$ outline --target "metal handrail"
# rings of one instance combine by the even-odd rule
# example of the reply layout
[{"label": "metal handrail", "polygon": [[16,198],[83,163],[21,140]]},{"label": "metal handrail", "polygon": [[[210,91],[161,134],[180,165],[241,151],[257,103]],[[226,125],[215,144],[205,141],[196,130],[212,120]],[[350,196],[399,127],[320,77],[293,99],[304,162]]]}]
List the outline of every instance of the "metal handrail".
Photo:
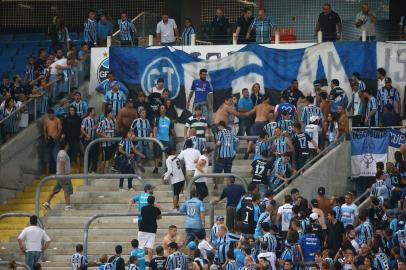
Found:
[{"label": "metal handrail", "polygon": [[127,178],[133,178],[136,180],[140,181],[142,185],[145,185],[146,181],[138,175],[134,174],[90,174],[92,175],[84,174],[73,174],[69,175],[53,175],[47,176],[41,179],[41,180],[36,188],[35,201],[35,213],[39,218],[40,206],[40,196],[41,188],[45,182],[56,179],[70,179],[83,178],[102,179],[106,179]]},{"label": "metal handrail", "polygon": [[[29,266],[22,262],[15,262],[15,263],[17,266],[25,268],[27,270],[31,270],[31,268]],[[5,265],[7,266],[11,263],[7,261],[0,261],[0,265]]]},{"label": "metal handrail", "polygon": [[[338,140],[329,145],[315,156],[293,175],[288,179],[288,184],[292,183],[295,179],[304,173],[307,169],[313,165],[323,156],[329,152],[333,149],[338,145],[345,141],[345,135],[342,135]],[[277,187],[274,191],[275,194],[279,192],[285,188],[285,184],[281,184],[281,185]]]},{"label": "metal handrail", "polygon": [[[130,21],[133,22],[145,14],[144,10],[143,12],[140,13],[135,17]],[[120,30],[118,30],[112,34],[112,38],[113,37],[119,34],[120,32]]]},{"label": "metal handrail", "polygon": [[357,130],[372,129],[397,129],[406,128],[406,126],[390,126],[386,127],[352,127],[351,130]]},{"label": "metal handrail", "polygon": [[[130,217],[137,216],[140,214],[134,213],[108,213],[106,214],[98,214],[91,217],[86,223],[84,229],[83,251],[83,252],[85,256],[87,256],[88,246],[89,229],[91,224],[97,219],[107,217]],[[162,215],[160,216],[184,216],[184,214],[180,213],[168,212],[164,212],[160,214]]]},{"label": "metal handrail", "polygon": [[[34,101],[34,104],[36,104],[35,100],[37,99],[33,97],[32,97],[26,101],[27,102],[22,103],[22,105],[13,112],[4,118],[3,117],[0,121],[0,124],[4,123],[7,120],[15,115],[19,113],[28,106],[28,104]],[[36,108],[34,111],[34,120],[36,120]]]},{"label": "metal handrail", "polygon": [[[10,212],[12,213],[8,213],[0,214],[0,220],[5,218],[14,217],[30,217],[34,215],[33,213],[23,212],[18,213]],[[42,223],[38,217],[38,219],[39,227],[44,228],[43,224]]]},{"label": "metal handrail", "polygon": [[356,198],[353,202],[355,204],[360,203],[357,205],[361,205],[365,200],[362,199],[366,199],[370,197],[366,195],[369,195],[370,193],[369,189],[366,190],[366,191]]},{"label": "metal handrail", "polygon": [[[118,142],[122,140],[122,138],[120,137],[115,137],[113,138],[98,138],[90,142],[87,146],[84,153],[84,166],[83,171],[85,175],[88,175],[89,171],[89,155],[91,147],[96,144],[102,142],[109,142],[113,141],[114,142]],[[162,166],[164,171],[166,170],[165,153],[165,148],[164,146],[158,139],[149,137],[138,137],[131,141],[151,141],[159,145],[161,149],[162,153]],[[87,185],[89,182],[87,176],[85,176],[86,181]]]}]

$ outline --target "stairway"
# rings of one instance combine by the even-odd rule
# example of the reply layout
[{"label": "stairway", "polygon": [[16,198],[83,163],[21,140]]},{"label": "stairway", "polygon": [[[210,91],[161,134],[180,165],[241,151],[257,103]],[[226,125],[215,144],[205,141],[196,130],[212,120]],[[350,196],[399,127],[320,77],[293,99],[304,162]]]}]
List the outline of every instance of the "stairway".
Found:
[{"label": "stairway", "polygon": [[[69,269],[70,256],[74,253],[75,244],[83,242],[84,225],[93,215],[104,213],[127,213],[128,203],[131,197],[143,190],[142,184],[134,180],[133,184],[136,192],[127,191],[123,192],[118,192],[118,179],[95,179],[90,181],[90,185],[85,185],[83,180],[73,181],[76,187],[71,199],[75,210],[64,212],[63,194],[58,194],[53,201],[52,209],[46,212],[43,221],[47,232],[52,240],[50,248],[44,255],[43,269]],[[126,260],[131,249],[130,241],[137,236],[138,226],[135,222],[135,217],[102,218],[95,221],[91,227],[89,234],[88,256],[90,261],[97,261],[103,253],[111,256],[114,252],[115,245],[121,244],[124,250],[123,255]],[[28,218],[9,218],[0,223],[0,234],[2,238],[0,253],[1,260],[13,260],[24,261],[24,257],[19,254],[18,250],[17,237],[20,231],[28,224]],[[152,174],[153,164],[148,162],[146,168],[146,173],[142,176],[145,181],[156,186],[154,193],[157,201],[165,212],[172,208],[172,193],[170,184],[162,184],[161,179],[162,171],[157,174]],[[16,210],[34,212],[35,185],[37,181],[33,186],[28,187],[21,193],[0,208],[5,212],[10,212]],[[158,223],[158,230],[156,240],[156,245],[160,245],[169,225],[175,225],[179,228],[178,232],[183,238],[184,230],[184,216],[164,217]],[[232,172],[245,178],[250,181],[250,166],[251,160],[242,160],[246,147],[246,142],[241,142],[239,152],[233,163]],[[210,205],[211,195],[219,196],[224,186],[222,179],[217,191],[214,191],[212,182],[208,184],[210,197],[204,202],[208,211]],[[53,186],[52,180],[46,184],[42,190],[41,197],[42,203]],[[225,215],[225,202],[215,206],[215,215]],[[209,219],[209,211],[206,212],[206,224],[210,224]],[[185,198],[181,196],[180,203],[184,202]],[[41,215],[45,214],[41,208]],[[128,184],[125,180],[124,187]],[[209,172],[213,169],[209,166]],[[136,212],[135,207],[131,211]],[[211,229],[206,227],[207,232]]]}]

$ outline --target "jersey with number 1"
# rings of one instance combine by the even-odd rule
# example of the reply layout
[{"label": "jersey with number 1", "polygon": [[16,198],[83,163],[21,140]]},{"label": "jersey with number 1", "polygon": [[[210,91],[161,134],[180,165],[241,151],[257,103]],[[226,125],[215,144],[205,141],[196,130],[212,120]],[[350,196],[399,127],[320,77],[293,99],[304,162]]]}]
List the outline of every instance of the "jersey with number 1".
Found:
[{"label": "jersey with number 1", "polygon": [[255,217],[255,212],[254,205],[251,203],[247,203],[244,207],[240,209],[241,227],[242,225],[241,232],[245,234],[249,234],[253,235],[255,231],[255,224],[256,226]]}]

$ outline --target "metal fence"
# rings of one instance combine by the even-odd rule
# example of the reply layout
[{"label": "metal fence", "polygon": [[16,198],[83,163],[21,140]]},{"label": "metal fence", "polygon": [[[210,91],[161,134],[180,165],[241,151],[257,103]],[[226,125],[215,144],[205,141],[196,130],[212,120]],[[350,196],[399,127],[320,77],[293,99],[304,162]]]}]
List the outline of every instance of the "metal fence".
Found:
[{"label": "metal fence", "polygon": [[[136,216],[139,214],[129,213],[121,213],[123,214],[117,213],[110,213],[105,214],[100,214],[93,216],[89,219],[85,225],[84,232],[83,247],[83,252],[86,257],[88,253],[88,242],[90,225],[96,220],[105,217],[131,217]],[[180,213],[165,212],[161,213],[161,216],[184,216],[184,214]]]},{"label": "metal fence", "polygon": [[[89,170],[89,155],[91,147],[92,147],[96,144],[103,142],[118,142],[122,140],[122,138],[120,137],[116,137],[112,138],[98,138],[90,142],[87,146],[84,153],[84,168],[83,168],[85,176],[85,177],[88,184],[88,177],[87,177]],[[139,137],[132,140],[135,141],[149,141],[155,143],[161,148],[162,154],[162,163],[163,171],[167,170],[166,169],[165,154],[165,148],[163,144],[157,139],[148,137],[144,138]]]},{"label": "metal fence", "polygon": [[[31,213],[26,212],[28,213],[23,212],[19,213],[15,213],[11,212],[12,213],[5,213],[0,215],[0,220],[5,218],[16,217],[30,217],[34,215],[35,214]],[[44,228],[43,224],[39,218],[38,220],[39,226],[42,228]]]},{"label": "metal fence", "polygon": [[73,174],[69,175],[52,175],[42,178],[37,187],[36,186],[35,203],[35,213],[38,217],[40,213],[40,195],[42,186],[47,182],[52,180],[59,179],[76,179],[85,178],[90,179],[88,178],[95,179],[104,179],[109,180],[107,179],[128,178],[132,178],[138,181],[144,186],[146,183],[139,175],[133,174],[90,174],[92,175],[86,174]]}]

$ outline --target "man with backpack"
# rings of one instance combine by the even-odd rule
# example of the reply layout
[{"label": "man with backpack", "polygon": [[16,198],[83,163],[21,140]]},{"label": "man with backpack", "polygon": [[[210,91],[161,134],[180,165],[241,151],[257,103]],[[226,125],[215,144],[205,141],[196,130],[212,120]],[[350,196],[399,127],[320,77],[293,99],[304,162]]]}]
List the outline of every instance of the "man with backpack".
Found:
[{"label": "man with backpack", "polygon": [[121,245],[117,245],[115,248],[115,255],[109,258],[108,262],[105,266],[105,270],[125,270],[125,262],[123,258],[121,256],[123,250]]}]

